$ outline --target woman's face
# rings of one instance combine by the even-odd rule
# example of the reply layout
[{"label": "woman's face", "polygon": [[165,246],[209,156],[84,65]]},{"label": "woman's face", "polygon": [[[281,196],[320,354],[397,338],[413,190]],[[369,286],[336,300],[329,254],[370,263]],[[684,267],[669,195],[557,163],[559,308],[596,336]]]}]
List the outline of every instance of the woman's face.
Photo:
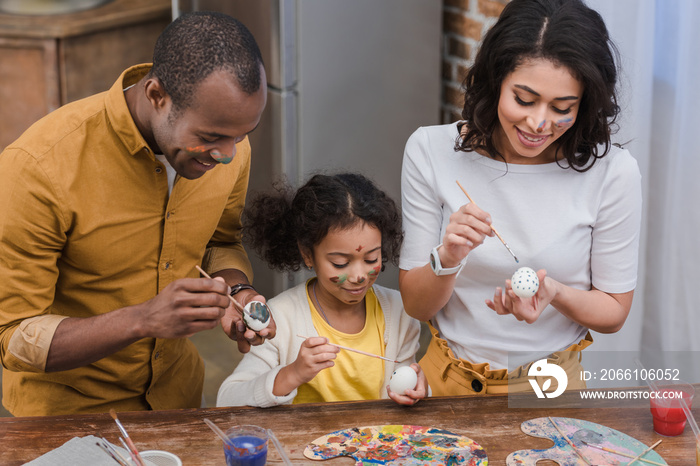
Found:
[{"label": "woman's face", "polygon": [[375,282],[381,269],[381,232],[376,227],[359,223],[354,226],[343,230],[331,230],[319,244],[314,247],[313,257],[304,254],[305,264],[313,266],[317,276],[319,298],[323,293],[325,302],[337,300],[345,304],[355,304],[361,302],[369,289]]},{"label": "woman's face", "polygon": [[583,85],[564,67],[544,59],[527,60],[505,78],[502,84],[498,107],[499,126],[496,131],[495,140],[496,146],[503,155],[507,163],[522,164],[536,164],[549,163],[555,160],[555,142],[575,123],[583,92]]}]

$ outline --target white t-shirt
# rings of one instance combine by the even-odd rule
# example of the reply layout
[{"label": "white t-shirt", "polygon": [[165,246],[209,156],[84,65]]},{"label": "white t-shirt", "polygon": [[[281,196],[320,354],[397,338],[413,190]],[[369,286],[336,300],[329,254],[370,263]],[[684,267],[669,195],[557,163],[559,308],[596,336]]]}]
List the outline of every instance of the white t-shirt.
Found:
[{"label": "white t-shirt", "polygon": [[486,306],[485,299],[492,299],[497,286],[503,287],[516,269],[524,265],[538,271],[544,267],[551,278],[574,288],[588,290],[593,286],[608,293],[625,293],[636,287],[641,206],[641,177],[636,160],[625,150],[614,147],[587,172],[582,173],[562,168],[565,162],[536,165],[509,164],[471,152],[456,152],[457,124],[444,125],[419,128],[407,141],[402,168],[402,209],[405,237],[400,258],[400,268],[406,270],[425,265],[428,261],[430,250],[441,242],[451,214],[469,201],[457,184],[457,179],[481,209],[489,213],[495,227],[520,260],[518,265],[497,237],[487,237],[484,243],[469,253],[465,267],[457,278],[453,294],[445,307],[431,320],[457,357],[476,363],[489,362],[492,369],[510,368],[568,347],[585,336],[587,329],[572,321],[549,305],[534,324],[521,323],[511,315],[500,316]]}]

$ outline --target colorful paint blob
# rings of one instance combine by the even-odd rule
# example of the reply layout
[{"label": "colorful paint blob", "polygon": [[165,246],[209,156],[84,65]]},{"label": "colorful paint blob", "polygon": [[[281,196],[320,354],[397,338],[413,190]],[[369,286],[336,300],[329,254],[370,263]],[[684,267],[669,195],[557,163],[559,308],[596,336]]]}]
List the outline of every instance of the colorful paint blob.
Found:
[{"label": "colorful paint blob", "polygon": [[[525,434],[535,437],[548,439],[554,442],[553,446],[544,450],[522,450],[511,453],[506,460],[506,466],[536,466],[538,461],[551,460],[562,466],[578,466],[584,464],[578,455],[557,430],[557,426],[568,438],[588,462],[593,465],[619,466],[628,464],[633,458],[647,449],[646,445],[632,437],[618,431],[596,423],[578,419],[553,417],[556,426],[546,417],[526,421],[521,424],[521,429]],[[659,454],[652,450],[645,454],[643,458],[662,464],[667,464]]]},{"label": "colorful paint blob", "polygon": [[543,120],[539,125],[537,128],[537,132],[541,132],[544,128],[546,123],[546,120]]},{"label": "colorful paint blob", "polygon": [[356,252],[360,252],[363,248],[362,244],[361,246],[360,244],[357,249],[356,247]]},{"label": "colorful paint blob", "polygon": [[573,123],[573,118],[565,118],[567,119],[562,119],[554,123],[555,125],[558,129],[562,129],[571,126]]},{"label": "colorful paint blob", "polygon": [[378,275],[381,269],[381,266],[376,266],[369,271],[368,274],[371,277],[373,277]]},{"label": "colorful paint blob", "polygon": [[425,465],[448,465],[487,466],[488,462],[485,450],[470,438],[444,430],[430,427],[406,425],[386,425],[382,426],[370,426],[340,430],[318,438],[306,447],[304,454],[308,459],[323,460],[347,455],[355,459],[355,466],[378,465],[412,466]]},{"label": "colorful paint blob", "polygon": [[213,150],[210,154],[213,159],[220,163],[225,165],[230,163],[233,159],[233,156],[231,156],[227,155],[215,150]]},{"label": "colorful paint blob", "polygon": [[331,282],[342,285],[343,284],[347,281],[348,277],[348,275],[346,274],[340,274],[342,275],[331,277],[330,280]]}]

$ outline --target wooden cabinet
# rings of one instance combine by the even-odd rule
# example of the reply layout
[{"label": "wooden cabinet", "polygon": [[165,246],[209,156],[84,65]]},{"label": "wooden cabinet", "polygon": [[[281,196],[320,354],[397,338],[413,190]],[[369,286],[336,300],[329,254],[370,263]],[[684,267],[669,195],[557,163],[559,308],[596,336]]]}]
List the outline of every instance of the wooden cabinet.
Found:
[{"label": "wooden cabinet", "polygon": [[124,69],[132,65],[151,61],[154,44],[158,36],[171,20],[170,0],[115,0],[100,7],[71,14],[47,16],[29,16],[0,14],[0,150],[7,146],[35,121],[64,104],[108,89]]}]

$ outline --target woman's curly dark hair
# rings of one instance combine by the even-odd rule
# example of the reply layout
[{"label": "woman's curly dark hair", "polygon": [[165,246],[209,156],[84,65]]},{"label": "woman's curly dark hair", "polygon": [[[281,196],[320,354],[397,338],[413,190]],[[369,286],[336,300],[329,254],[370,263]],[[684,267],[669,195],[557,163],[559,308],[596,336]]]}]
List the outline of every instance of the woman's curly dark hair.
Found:
[{"label": "woman's curly dark hair", "polygon": [[403,236],[400,213],[394,200],[363,175],[350,173],[331,175],[316,174],[295,192],[291,186],[282,182],[275,183],[273,192],[257,194],[243,211],[243,225],[244,239],[271,268],[283,271],[298,271],[304,263],[301,250],[307,251],[313,255],[314,246],[319,244],[331,230],[338,229],[343,230],[359,224],[366,224],[377,228],[381,232],[382,252],[382,271],[387,260],[397,265]]},{"label": "woman's curly dark hair", "polygon": [[[465,151],[484,150],[493,157],[502,156],[494,144],[494,135],[499,124],[498,105],[502,83],[506,77],[527,60],[544,59],[565,67],[582,83],[584,90],[575,124],[559,138],[556,156],[562,155],[573,169],[582,172],[590,169],[595,161],[608,153],[619,109],[615,92],[618,70],[619,54],[609,35],[602,17],[579,0],[512,0],[504,9],[497,22],[486,34],[474,62],[464,81],[465,99],[462,114],[466,128],[465,134],[457,139],[455,149]],[[601,143],[604,147],[601,154],[598,147]]]}]

